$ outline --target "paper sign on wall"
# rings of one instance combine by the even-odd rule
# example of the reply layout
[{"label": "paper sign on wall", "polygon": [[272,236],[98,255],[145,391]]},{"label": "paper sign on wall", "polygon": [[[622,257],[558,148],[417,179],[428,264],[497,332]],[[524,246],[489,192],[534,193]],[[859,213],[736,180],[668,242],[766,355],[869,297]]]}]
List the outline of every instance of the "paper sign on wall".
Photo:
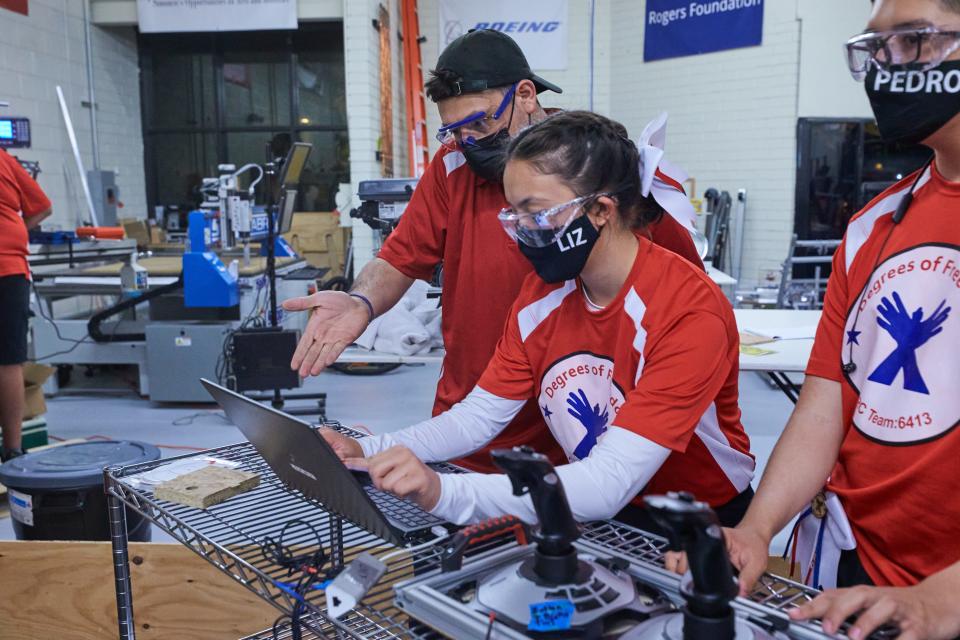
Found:
[{"label": "paper sign on wall", "polygon": [[763,0],[647,0],[645,13],[644,62],[758,45],[762,43]]},{"label": "paper sign on wall", "polygon": [[541,70],[559,70],[567,68],[568,14],[568,0],[526,0],[520,3],[513,0],[439,0],[440,21],[440,49],[470,30],[486,28],[503,32],[513,38],[522,49],[532,69]]},{"label": "paper sign on wall", "polygon": [[297,0],[137,0],[139,27],[142,33],[181,32],[297,29]]}]

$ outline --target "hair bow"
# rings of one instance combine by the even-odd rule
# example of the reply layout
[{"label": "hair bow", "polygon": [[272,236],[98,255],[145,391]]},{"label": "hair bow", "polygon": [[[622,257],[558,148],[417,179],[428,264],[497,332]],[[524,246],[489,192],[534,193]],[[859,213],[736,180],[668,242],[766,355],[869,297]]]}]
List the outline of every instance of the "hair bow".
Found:
[{"label": "hair bow", "polygon": [[690,231],[696,231],[695,223],[696,215],[694,208],[682,186],[683,182],[688,179],[688,174],[681,168],[664,159],[664,151],[666,136],[667,112],[663,112],[646,126],[637,142],[640,159],[641,191],[645,197],[651,195],[663,209]]}]

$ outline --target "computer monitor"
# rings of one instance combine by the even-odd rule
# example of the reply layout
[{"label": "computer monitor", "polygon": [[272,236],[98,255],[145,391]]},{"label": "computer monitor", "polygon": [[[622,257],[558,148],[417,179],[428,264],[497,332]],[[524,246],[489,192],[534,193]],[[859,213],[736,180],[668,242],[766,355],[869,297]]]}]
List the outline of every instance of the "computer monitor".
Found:
[{"label": "computer monitor", "polygon": [[277,233],[282,234],[290,231],[302,174],[312,148],[311,143],[295,142],[291,147],[283,164],[279,184]]},{"label": "computer monitor", "polygon": [[20,117],[0,117],[0,148],[28,148],[31,146],[30,123],[28,119]]}]

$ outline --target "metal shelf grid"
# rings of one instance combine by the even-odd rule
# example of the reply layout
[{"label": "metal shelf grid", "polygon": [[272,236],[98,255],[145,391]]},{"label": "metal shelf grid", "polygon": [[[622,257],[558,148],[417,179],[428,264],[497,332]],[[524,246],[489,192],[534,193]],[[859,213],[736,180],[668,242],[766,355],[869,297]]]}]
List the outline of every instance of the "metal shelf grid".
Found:
[{"label": "metal shelf grid", "polygon": [[[661,558],[667,547],[667,540],[627,526],[612,522],[598,522],[587,526],[582,537],[585,542],[591,542],[613,554],[618,555],[636,562],[657,566],[661,565]],[[750,602],[784,612],[797,607],[815,598],[819,592],[802,584],[768,573],[762,576],[753,592],[746,598]]]},{"label": "metal shelf grid", "polygon": [[[193,454],[105,471],[105,486],[108,493],[120,633],[121,640],[136,639],[128,560],[125,505],[141,514],[190,549],[289,617],[298,599],[291,587],[298,579],[263,556],[261,545],[266,536],[278,541],[284,525],[296,519],[311,525],[320,536],[329,560],[326,569],[338,570],[363,550],[379,557],[396,550],[391,544],[326,510],[322,505],[284,486],[250,443],[242,443]],[[441,548],[433,546],[419,551],[394,555],[388,562],[388,571],[357,608],[336,621],[327,617],[324,592],[316,589],[304,598],[302,625],[322,637],[370,639],[436,637],[433,632],[405,616],[393,603],[393,583],[439,566]],[[137,488],[126,478],[179,459],[204,455],[240,463],[238,469],[261,474],[259,487],[204,510],[155,499],[151,490]],[[306,526],[289,531],[283,541],[287,547],[315,548],[317,535]],[[336,423],[326,423],[350,436],[363,436]],[[481,548],[496,546],[500,541],[492,540]],[[255,637],[272,638],[271,630]]]},{"label": "metal shelf grid", "polygon": [[[105,471],[105,485],[109,499],[120,634],[121,640],[135,640],[124,504],[146,517],[164,531],[289,617],[298,599],[289,587],[297,578],[262,556],[261,544],[267,536],[278,541],[282,528],[293,519],[308,523],[319,533],[329,559],[328,568],[338,569],[363,550],[380,557],[397,550],[389,543],[326,510],[322,505],[284,486],[250,443],[242,443],[184,456]],[[426,639],[439,637],[431,629],[411,619],[394,604],[393,584],[440,568],[441,546],[431,546],[414,552],[395,554],[388,560],[388,571],[357,608],[338,620],[327,618],[324,593],[316,589],[305,598],[302,619],[305,638],[326,637],[383,640],[390,638]],[[240,463],[239,469],[261,474],[261,484],[255,489],[203,510],[154,499],[151,491],[136,488],[124,479],[178,459],[206,455]],[[599,522],[585,525],[581,541],[641,564],[659,568],[667,540],[616,522]],[[772,608],[784,612],[814,598],[819,592],[789,580],[766,574],[749,598],[737,601],[760,612]],[[305,526],[285,539],[287,546],[315,546],[316,535]],[[503,538],[492,540],[473,550],[478,553],[497,546],[516,543]],[[354,437],[364,436],[335,423],[324,424]],[[272,629],[248,637],[252,640],[273,638]]]}]

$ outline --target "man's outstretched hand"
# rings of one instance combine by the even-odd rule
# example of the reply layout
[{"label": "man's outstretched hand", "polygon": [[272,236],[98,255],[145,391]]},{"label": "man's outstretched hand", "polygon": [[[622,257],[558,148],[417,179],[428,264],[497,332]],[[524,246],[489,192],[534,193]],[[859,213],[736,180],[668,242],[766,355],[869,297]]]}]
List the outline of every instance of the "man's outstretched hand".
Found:
[{"label": "man's outstretched hand", "polygon": [[285,311],[299,311],[312,310],[307,326],[300,340],[291,362],[291,368],[299,371],[301,377],[315,376],[335,361],[346,347],[355,342],[369,324],[370,318],[367,306],[360,300],[344,292],[332,291],[322,291],[309,296],[285,300],[282,305]]}]

